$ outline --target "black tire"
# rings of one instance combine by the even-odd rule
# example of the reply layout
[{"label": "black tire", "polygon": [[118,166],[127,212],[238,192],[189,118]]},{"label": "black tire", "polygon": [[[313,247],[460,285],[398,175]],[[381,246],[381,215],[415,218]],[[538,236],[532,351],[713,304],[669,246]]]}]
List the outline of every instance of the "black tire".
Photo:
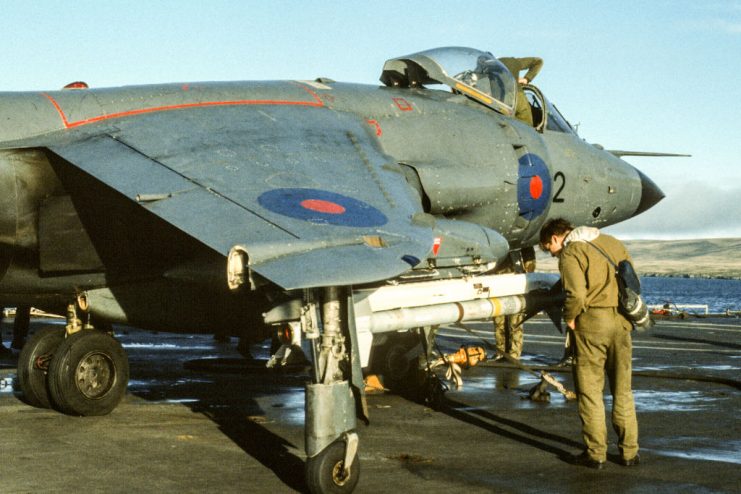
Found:
[{"label": "black tire", "polygon": [[317,455],[307,460],[306,465],[306,479],[309,492],[317,494],[343,494],[352,492],[358,483],[360,475],[360,465],[357,453],[356,453],[347,477],[342,478],[341,473],[343,469],[345,450],[345,442],[340,440],[333,443]]},{"label": "black tire", "polygon": [[[48,367],[53,354],[63,342],[65,334],[64,326],[45,326],[35,332],[31,338],[25,343],[19,356],[17,365],[19,397],[22,401],[29,405],[40,408],[50,408],[51,404],[47,384]],[[45,363],[46,368],[38,366]]]},{"label": "black tire", "polygon": [[389,335],[387,341],[381,345],[372,349],[370,368],[372,373],[383,375],[384,385],[393,390],[402,390],[409,387],[414,387],[417,367],[417,358],[409,360],[406,355],[419,344],[419,336],[413,333],[404,333]]},{"label": "black tire", "polygon": [[124,396],[128,385],[129,369],[127,356],[120,343],[108,334],[95,330],[84,330],[68,337],[55,353],[49,369],[48,384],[51,401],[56,409],[66,414],[80,416],[97,416],[109,414],[117,406]]}]

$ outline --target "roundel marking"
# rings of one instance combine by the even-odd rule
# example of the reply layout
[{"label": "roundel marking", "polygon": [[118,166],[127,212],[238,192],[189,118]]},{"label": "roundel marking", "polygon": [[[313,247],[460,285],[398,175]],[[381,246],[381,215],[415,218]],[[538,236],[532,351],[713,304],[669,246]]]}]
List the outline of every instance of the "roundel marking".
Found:
[{"label": "roundel marking", "polygon": [[519,214],[527,220],[531,220],[543,214],[548,207],[551,195],[552,183],[549,170],[546,164],[538,155],[532,153],[528,153],[519,158],[517,197],[518,201]]},{"label": "roundel marking", "polygon": [[380,210],[360,200],[337,193],[319,189],[303,188],[280,188],[267,191],[258,197],[258,203],[267,210],[285,216],[319,224],[328,224],[338,226],[361,227],[374,227],[386,224],[389,220]]}]

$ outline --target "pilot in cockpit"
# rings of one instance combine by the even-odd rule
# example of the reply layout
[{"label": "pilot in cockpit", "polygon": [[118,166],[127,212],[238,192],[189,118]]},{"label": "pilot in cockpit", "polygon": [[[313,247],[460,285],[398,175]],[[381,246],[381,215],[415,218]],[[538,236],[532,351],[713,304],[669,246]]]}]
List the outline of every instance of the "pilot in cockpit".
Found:
[{"label": "pilot in cockpit", "polygon": [[[537,130],[543,131],[546,126],[546,113],[554,122],[547,124],[549,129],[567,132],[574,132],[566,121],[558,114],[556,109],[547,103],[536,87],[530,88],[528,94],[534,98],[532,106],[522,86],[531,82],[542,68],[543,60],[537,57],[516,58],[508,57],[498,59],[489,52],[463,47],[442,47],[388,60],[384,65],[381,81],[389,87],[411,87],[420,88],[424,84],[432,84],[439,83],[448,86],[453,93],[462,94],[502,114],[512,116],[534,127],[537,122]],[[520,78],[520,72],[526,71],[525,75]]]},{"label": "pilot in cockpit", "polygon": [[[503,57],[498,59],[512,74],[518,82],[518,88],[516,98],[516,104],[515,117],[533,126],[533,121],[532,110],[524,93],[522,86],[530,83],[540,71],[543,65],[543,59],[536,57],[526,57],[522,58],[508,57]],[[524,76],[520,77],[520,72],[524,70],[528,71]]]}]

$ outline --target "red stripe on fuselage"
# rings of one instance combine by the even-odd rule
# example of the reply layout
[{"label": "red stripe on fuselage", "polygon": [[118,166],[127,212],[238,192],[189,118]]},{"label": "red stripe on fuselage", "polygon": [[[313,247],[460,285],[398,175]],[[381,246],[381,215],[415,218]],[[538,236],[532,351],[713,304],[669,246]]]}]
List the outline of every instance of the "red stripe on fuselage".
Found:
[{"label": "red stripe on fuselage", "polygon": [[304,86],[299,86],[313,97],[314,101],[276,100],[243,100],[213,101],[194,103],[190,103],[137,109],[103,115],[81,120],[70,122],[67,118],[64,112],[56,100],[50,95],[46,93],[41,93],[49,100],[60,115],[64,127],[68,129],[95,123],[106,120],[120,118],[149,113],[195,108],[219,106],[240,106],[257,105],[278,106],[282,105],[291,106],[324,107],[324,103],[315,92]]},{"label": "red stripe on fuselage", "polygon": [[46,93],[40,93],[44,96],[50,101],[59,114],[62,120],[62,122],[65,128],[69,128],[69,122],[68,122],[64,113],[57,102],[56,101],[53,97]]}]

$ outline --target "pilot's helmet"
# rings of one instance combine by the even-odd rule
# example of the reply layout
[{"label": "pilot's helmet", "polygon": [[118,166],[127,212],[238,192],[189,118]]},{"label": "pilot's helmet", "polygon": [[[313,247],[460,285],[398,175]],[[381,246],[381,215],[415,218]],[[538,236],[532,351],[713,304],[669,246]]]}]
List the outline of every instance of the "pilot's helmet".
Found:
[{"label": "pilot's helmet", "polygon": [[477,61],[477,71],[479,72],[483,72],[485,71],[485,67],[489,61],[490,62],[494,57],[491,54],[487,52],[478,56]]},{"label": "pilot's helmet", "polygon": [[459,75],[457,78],[458,79],[465,84],[470,86],[475,87],[479,79],[479,75],[476,71],[468,70]]}]

